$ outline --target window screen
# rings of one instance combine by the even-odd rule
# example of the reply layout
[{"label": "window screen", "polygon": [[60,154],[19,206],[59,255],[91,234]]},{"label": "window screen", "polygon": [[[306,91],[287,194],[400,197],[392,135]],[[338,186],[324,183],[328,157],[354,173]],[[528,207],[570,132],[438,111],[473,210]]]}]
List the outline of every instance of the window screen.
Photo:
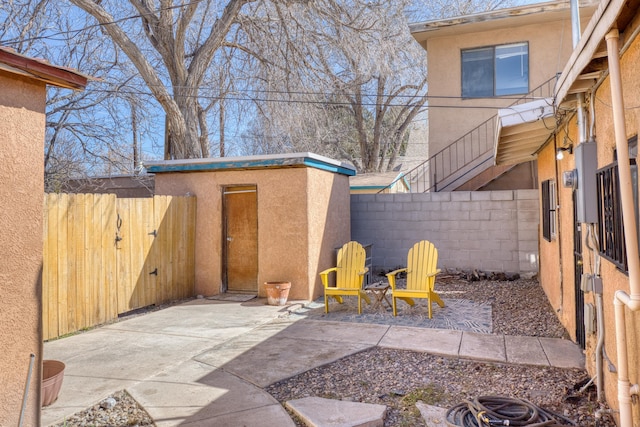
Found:
[{"label": "window screen", "polygon": [[467,98],[502,96],[516,94],[526,94],[529,89],[528,81],[529,77],[528,62],[528,43],[518,43],[514,44],[463,50],[461,54],[462,70],[462,97]]}]

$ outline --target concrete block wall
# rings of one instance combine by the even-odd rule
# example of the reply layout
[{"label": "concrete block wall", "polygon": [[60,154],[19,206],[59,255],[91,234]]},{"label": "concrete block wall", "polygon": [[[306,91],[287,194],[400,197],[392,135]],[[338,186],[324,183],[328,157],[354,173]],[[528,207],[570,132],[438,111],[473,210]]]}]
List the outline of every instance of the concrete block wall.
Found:
[{"label": "concrete block wall", "polygon": [[538,261],[539,194],[537,190],[510,190],[504,191],[383,194],[360,194],[351,196],[351,240],[372,244],[373,264],[374,271],[405,266],[408,249],[416,242],[425,239],[434,243],[439,252],[438,266],[442,268],[527,274],[538,273]]}]

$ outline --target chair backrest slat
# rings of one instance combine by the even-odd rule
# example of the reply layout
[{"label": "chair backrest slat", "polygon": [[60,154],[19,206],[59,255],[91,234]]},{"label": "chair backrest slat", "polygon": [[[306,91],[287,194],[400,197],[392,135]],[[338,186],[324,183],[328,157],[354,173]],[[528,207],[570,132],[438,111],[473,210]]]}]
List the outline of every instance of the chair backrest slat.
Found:
[{"label": "chair backrest slat", "polygon": [[359,288],[362,286],[363,274],[365,267],[366,255],[365,250],[362,245],[357,242],[352,241],[347,243],[338,251],[337,260],[336,286],[342,288]]},{"label": "chair backrest slat", "polygon": [[437,268],[438,251],[430,241],[423,240],[415,244],[409,251],[407,261],[407,289],[412,290],[418,290],[422,291],[433,290],[435,280],[434,276],[430,277],[426,276],[435,272]]}]

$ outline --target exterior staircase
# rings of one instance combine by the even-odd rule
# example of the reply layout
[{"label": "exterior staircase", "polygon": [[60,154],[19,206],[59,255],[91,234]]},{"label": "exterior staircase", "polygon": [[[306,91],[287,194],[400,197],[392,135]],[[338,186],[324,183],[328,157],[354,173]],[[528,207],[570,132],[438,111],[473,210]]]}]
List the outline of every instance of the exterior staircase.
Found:
[{"label": "exterior staircase", "polygon": [[[453,191],[461,187],[476,177],[472,185],[477,189],[512,169],[514,166],[493,166],[496,125],[497,113],[459,138],[405,174],[405,179],[410,185],[410,192],[424,192]],[[553,96],[557,76],[554,76],[524,96],[518,99],[508,106],[522,104],[540,98],[545,98]]]}]

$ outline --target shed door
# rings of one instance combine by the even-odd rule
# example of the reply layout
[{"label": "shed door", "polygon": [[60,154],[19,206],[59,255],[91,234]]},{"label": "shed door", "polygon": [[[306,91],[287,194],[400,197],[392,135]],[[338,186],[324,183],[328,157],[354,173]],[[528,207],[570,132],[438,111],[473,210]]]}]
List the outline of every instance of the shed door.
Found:
[{"label": "shed door", "polygon": [[223,195],[224,247],[223,257],[225,290],[229,292],[257,292],[258,253],[257,238],[257,189],[255,185],[225,187]]}]

